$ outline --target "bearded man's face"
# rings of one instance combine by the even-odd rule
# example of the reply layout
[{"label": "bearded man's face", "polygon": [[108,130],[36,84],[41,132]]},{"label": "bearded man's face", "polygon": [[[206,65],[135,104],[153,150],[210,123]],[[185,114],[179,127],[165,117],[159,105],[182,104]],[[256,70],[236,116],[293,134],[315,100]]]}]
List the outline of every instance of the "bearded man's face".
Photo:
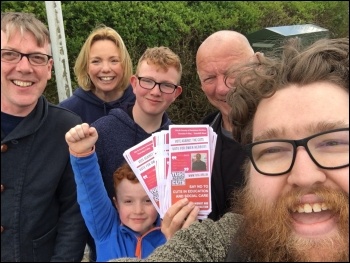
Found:
[{"label": "bearded man's face", "polygon": [[[349,128],[349,93],[343,88],[328,82],[318,82],[305,85],[297,85],[291,84],[277,91],[273,96],[261,100],[257,108],[252,125],[252,140],[256,143],[251,150],[255,166],[249,162],[246,171],[247,185],[245,189],[237,199],[243,208],[242,212],[245,218],[244,224],[237,235],[237,240],[252,260],[263,261],[349,261],[349,133],[345,128]],[[298,140],[298,145],[288,142],[284,140]],[[309,137],[313,139],[302,140]],[[306,141],[307,144],[299,145]]]}]

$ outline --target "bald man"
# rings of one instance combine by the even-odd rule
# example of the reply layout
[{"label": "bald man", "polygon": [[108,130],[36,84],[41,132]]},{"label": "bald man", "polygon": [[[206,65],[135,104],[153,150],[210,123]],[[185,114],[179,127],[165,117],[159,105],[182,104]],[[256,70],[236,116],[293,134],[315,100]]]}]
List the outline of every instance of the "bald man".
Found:
[{"label": "bald man", "polygon": [[231,207],[230,200],[231,195],[235,188],[240,187],[243,182],[243,174],[241,170],[241,166],[244,160],[244,153],[238,141],[233,139],[232,132],[234,129],[231,124],[228,116],[231,108],[226,101],[226,96],[235,79],[225,80],[225,73],[232,67],[238,67],[241,63],[245,63],[256,56],[249,42],[245,36],[235,31],[223,30],[214,33],[204,40],[198,49],[196,59],[197,72],[201,83],[201,87],[208,100],[218,110],[201,119],[201,123],[205,124],[209,124],[218,135],[212,172],[211,182],[212,196],[212,211],[209,215],[210,219],[217,220]]}]

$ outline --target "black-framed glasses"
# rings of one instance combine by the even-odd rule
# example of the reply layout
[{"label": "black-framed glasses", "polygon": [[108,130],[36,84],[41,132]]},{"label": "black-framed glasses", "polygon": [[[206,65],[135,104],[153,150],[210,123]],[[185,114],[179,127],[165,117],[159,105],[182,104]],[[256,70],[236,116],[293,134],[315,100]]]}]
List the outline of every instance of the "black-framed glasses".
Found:
[{"label": "black-framed glasses", "polygon": [[298,146],[303,146],[314,163],[319,167],[325,169],[337,169],[349,166],[349,128],[341,128],[319,133],[299,140],[283,140],[281,139],[261,141],[245,145],[244,147],[255,169],[260,173],[266,175],[275,176],[284,174],[290,172],[294,164],[296,157],[296,151]]},{"label": "black-framed glasses", "polygon": [[175,91],[176,88],[178,88],[178,85],[173,84],[164,82],[160,83],[148,78],[142,77],[137,76],[138,79],[141,87],[148,90],[152,90],[156,85],[158,85],[160,90],[162,93],[171,94]]},{"label": "black-framed glasses", "polygon": [[19,63],[23,57],[26,57],[31,65],[38,66],[42,66],[47,65],[48,61],[53,57],[51,56],[46,54],[38,53],[33,53],[27,54],[19,52],[12,50],[5,49],[1,49],[1,61],[3,62],[15,64]]}]

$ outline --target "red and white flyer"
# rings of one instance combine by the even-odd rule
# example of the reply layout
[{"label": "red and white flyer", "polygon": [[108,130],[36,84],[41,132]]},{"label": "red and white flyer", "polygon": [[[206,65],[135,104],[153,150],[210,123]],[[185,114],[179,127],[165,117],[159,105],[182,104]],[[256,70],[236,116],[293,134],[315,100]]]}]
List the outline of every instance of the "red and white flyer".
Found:
[{"label": "red and white flyer", "polygon": [[150,198],[151,201],[160,214],[160,209],[158,189],[158,185],[156,171],[156,167],[154,151],[154,142],[153,137],[149,137],[140,143],[132,147],[125,151],[123,155],[135,174],[141,184]]},{"label": "red and white flyer", "polygon": [[182,198],[187,198],[200,208],[198,219],[204,219],[211,211],[211,172],[214,154],[217,135],[209,125],[170,125],[168,131],[161,131],[153,134],[148,138],[124,152],[124,157],[132,169],[162,218],[170,206]]},{"label": "red and white flyer", "polygon": [[199,216],[205,219],[211,211],[211,170],[212,166],[216,140],[216,134],[209,125],[169,125],[169,173],[168,177],[170,196],[170,205],[185,197],[187,198],[200,208]]}]

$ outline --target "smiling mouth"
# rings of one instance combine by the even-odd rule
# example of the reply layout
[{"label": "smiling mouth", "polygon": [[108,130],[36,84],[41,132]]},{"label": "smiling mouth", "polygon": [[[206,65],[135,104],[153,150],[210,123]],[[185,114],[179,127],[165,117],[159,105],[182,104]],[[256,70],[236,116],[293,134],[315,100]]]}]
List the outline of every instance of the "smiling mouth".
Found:
[{"label": "smiling mouth", "polygon": [[105,81],[109,81],[114,79],[114,77],[99,77],[100,80]]},{"label": "smiling mouth", "polygon": [[320,233],[326,229],[331,229],[333,225],[332,221],[334,221],[335,211],[333,211],[329,204],[323,202],[318,203],[312,203],[297,204],[294,208],[290,210],[291,214],[291,218],[293,218],[293,221],[298,225],[297,229],[302,232],[308,233],[315,232],[315,231]]},{"label": "smiling mouth", "polygon": [[321,203],[315,203],[311,204],[307,203],[304,204],[300,204],[292,209],[292,212],[303,213],[322,212],[320,211],[330,210],[331,208],[326,205],[327,204],[323,202]]},{"label": "smiling mouth", "polygon": [[34,82],[22,81],[16,80],[14,80],[11,82],[17,86],[22,87],[28,87],[34,84]]},{"label": "smiling mouth", "polygon": [[136,218],[132,219],[134,221],[141,222],[139,221],[144,221],[146,219],[138,218],[134,219]]}]

